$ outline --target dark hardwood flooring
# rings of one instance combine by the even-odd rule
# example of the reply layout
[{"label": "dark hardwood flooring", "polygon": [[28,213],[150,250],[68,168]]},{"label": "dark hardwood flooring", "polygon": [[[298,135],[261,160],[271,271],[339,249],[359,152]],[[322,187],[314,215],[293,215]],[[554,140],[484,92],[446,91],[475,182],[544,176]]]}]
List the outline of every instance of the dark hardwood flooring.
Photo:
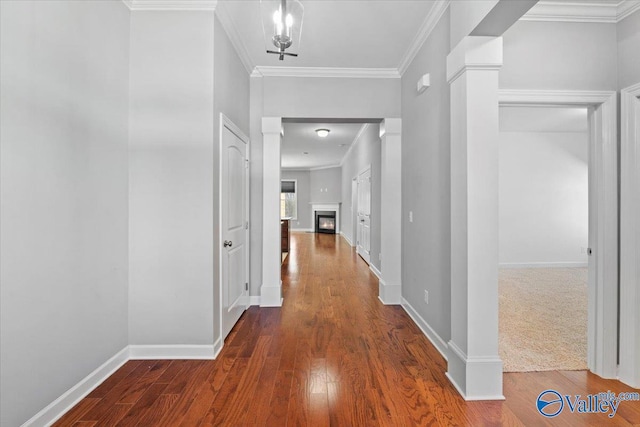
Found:
[{"label": "dark hardwood flooring", "polygon": [[601,414],[572,414],[567,411],[552,419],[545,419],[536,411],[535,402],[540,391],[553,388],[566,394],[585,394],[607,391],[631,391],[618,381],[605,380],[583,371],[504,374],[505,402],[464,402],[445,376],[446,362],[400,306],[383,306],[377,298],[378,286],[376,278],[343,239],[330,235],[292,233],[290,255],[282,265],[284,301],[283,308],[251,308],[246,311],[225,342],[224,348],[216,361],[157,360],[153,361],[129,361],[58,421],[56,426],[339,426],[566,425],[640,425],[640,402],[623,402],[613,420]]}]

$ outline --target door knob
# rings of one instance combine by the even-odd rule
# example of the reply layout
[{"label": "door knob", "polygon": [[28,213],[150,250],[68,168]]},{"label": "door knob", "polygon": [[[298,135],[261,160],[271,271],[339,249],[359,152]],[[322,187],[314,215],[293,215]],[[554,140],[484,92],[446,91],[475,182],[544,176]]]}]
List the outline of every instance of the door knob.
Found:
[{"label": "door knob", "polygon": [[225,240],[223,245],[225,246],[223,247],[231,247],[233,243],[231,242],[233,241],[229,241]]}]

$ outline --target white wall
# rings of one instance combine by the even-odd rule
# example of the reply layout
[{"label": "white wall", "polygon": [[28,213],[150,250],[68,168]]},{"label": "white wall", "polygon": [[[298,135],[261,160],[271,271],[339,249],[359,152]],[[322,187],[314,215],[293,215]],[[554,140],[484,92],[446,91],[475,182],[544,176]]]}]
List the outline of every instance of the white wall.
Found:
[{"label": "white wall", "polygon": [[[402,77],[402,136],[403,140],[402,165],[403,232],[402,249],[402,296],[446,343],[450,339],[451,311],[450,203],[450,92],[446,77],[446,57],[449,52],[450,39],[449,10],[443,16]],[[416,93],[416,82],[424,73],[430,73],[431,86],[421,94]],[[430,303],[426,305],[423,300],[424,290],[428,290]],[[413,222],[408,222],[409,211],[413,212]]]},{"label": "white wall", "polygon": [[1,262],[0,425],[9,427],[21,425],[121,350],[128,344],[127,285],[127,175],[129,12],[122,2],[30,1],[1,1],[0,6],[0,145],[1,159],[0,194]]},{"label": "white wall", "polygon": [[356,245],[355,233],[353,229],[354,218],[357,213],[355,208],[352,204],[352,180],[367,168],[371,166],[371,228],[370,261],[380,272],[381,266],[380,254],[381,250],[381,141],[379,136],[380,128],[379,124],[367,124],[365,131],[360,134],[353,147],[344,159],[342,166],[341,185],[342,189],[341,222],[341,231]]},{"label": "white wall", "polygon": [[499,261],[501,266],[586,266],[587,261],[586,248],[588,244],[588,134],[575,132],[501,132],[499,144],[500,155],[499,180]]},{"label": "white wall", "polygon": [[618,44],[617,48],[618,62],[618,77],[619,81],[618,88],[623,89],[632,85],[640,82],[640,55],[637,54],[640,50],[640,11],[637,11],[617,24],[617,40]]},{"label": "white wall", "polygon": [[216,180],[214,161],[214,74],[214,12],[160,11],[132,12],[131,23],[130,113],[130,170],[129,263],[130,344],[213,344],[214,330],[214,259],[213,238],[216,228],[214,224],[214,184]]},{"label": "white wall", "polygon": [[341,186],[342,172],[342,168],[338,167],[333,168],[310,170],[310,201],[313,203],[334,203],[342,201],[342,190]]},{"label": "white wall", "polygon": [[297,182],[297,198],[298,202],[297,211],[297,219],[292,221],[291,228],[293,230],[297,229],[312,230],[314,227],[311,222],[310,171],[281,170],[281,179],[295,179]]}]

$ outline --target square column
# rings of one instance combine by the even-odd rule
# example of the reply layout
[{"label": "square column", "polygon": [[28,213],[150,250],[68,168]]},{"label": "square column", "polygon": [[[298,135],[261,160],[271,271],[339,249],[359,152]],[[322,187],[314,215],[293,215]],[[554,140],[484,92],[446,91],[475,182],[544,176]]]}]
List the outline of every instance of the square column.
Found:
[{"label": "square column", "polygon": [[498,76],[502,61],[502,39],[493,37],[465,37],[447,57],[447,78],[450,85],[451,99],[451,339],[448,344],[448,377],[466,400],[502,400],[502,363],[498,354],[498,124]]},{"label": "square column", "polygon": [[401,284],[401,237],[402,233],[401,186],[401,119],[393,118],[387,118],[380,124],[381,152],[381,269],[382,276],[379,281],[379,299],[386,305],[402,304]]},{"label": "square column", "polygon": [[280,179],[280,165],[282,126],[281,117],[263,117],[262,122],[263,146],[263,231],[262,248],[263,252],[262,263],[262,281],[260,296],[260,307],[278,307],[282,305],[281,280],[281,271],[280,200],[281,183]]}]

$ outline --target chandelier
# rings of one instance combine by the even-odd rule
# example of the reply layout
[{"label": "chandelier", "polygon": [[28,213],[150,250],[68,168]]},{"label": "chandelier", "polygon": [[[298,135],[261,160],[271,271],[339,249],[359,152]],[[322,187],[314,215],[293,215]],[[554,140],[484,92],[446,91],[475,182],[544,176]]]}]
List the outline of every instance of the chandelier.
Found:
[{"label": "chandelier", "polygon": [[285,55],[288,56],[297,57],[300,45],[300,40],[304,8],[299,0],[261,0],[260,4],[261,8],[261,17],[267,53],[278,55],[279,60],[283,60]]}]

